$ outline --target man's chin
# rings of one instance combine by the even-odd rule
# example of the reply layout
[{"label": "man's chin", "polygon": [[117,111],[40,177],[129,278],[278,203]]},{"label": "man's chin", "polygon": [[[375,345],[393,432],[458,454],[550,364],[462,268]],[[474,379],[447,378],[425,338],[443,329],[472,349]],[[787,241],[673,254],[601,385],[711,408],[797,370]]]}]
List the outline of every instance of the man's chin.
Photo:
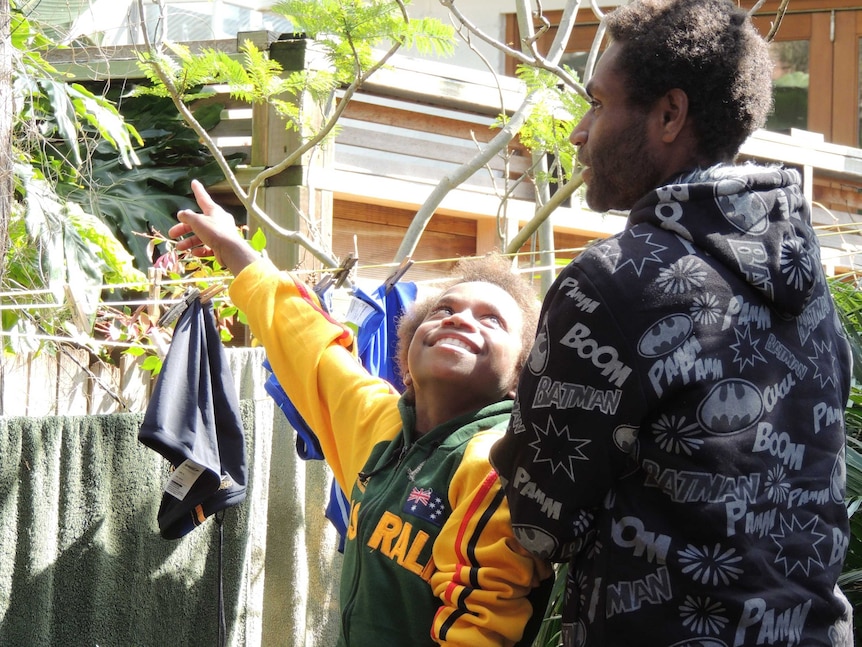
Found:
[{"label": "man's chin", "polygon": [[585,195],[585,200],[589,208],[593,211],[599,213],[607,211],[611,208],[608,204],[606,197],[596,192],[594,188],[590,185],[587,185],[587,189]]},{"label": "man's chin", "polygon": [[604,213],[612,210],[621,211],[628,211],[637,200],[630,200],[625,196],[619,194],[609,195],[605,192],[597,191],[595,186],[587,185],[587,189],[585,195],[585,201],[591,210],[598,213]]}]

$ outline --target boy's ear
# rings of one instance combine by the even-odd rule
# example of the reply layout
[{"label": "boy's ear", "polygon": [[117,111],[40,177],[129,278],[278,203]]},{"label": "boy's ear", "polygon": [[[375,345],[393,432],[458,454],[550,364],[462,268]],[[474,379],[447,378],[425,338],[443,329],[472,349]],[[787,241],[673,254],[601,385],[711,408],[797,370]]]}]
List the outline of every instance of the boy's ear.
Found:
[{"label": "boy's ear", "polygon": [[403,377],[402,381],[405,387],[408,387],[412,385],[412,378],[408,371]]}]

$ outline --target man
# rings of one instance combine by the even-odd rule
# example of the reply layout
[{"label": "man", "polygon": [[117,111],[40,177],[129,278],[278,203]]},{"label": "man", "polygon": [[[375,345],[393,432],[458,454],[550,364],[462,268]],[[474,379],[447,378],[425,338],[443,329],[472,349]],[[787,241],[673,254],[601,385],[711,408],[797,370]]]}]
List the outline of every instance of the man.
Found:
[{"label": "man", "polygon": [[504,481],[516,536],[534,554],[569,563],[562,619],[565,646],[634,646],[851,645],[849,604],[836,586],[849,538],[844,496],[844,408],[848,396],[851,359],[820,265],[818,247],[796,171],[730,163],[744,139],[763,123],[770,107],[770,63],[766,44],[730,0],[637,0],[608,14],[607,27],[612,40],[587,87],[592,106],[573,133],[593,210],[630,209],[626,231],[590,247],[563,271],[545,299],[536,342],[519,383],[516,406],[507,434],[492,449],[491,459]]}]

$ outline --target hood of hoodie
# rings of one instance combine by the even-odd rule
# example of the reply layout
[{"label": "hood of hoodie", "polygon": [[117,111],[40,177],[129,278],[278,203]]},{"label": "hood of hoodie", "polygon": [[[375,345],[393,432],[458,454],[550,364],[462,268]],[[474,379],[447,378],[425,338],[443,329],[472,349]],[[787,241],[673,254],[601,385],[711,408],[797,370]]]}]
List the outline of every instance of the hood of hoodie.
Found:
[{"label": "hood of hoodie", "polygon": [[688,173],[646,195],[631,210],[627,226],[650,223],[675,233],[711,255],[732,272],[761,292],[777,311],[795,317],[802,312],[819,279],[820,254],[818,241],[810,223],[810,209],[801,189],[799,175],[795,170],[752,165],[736,166],[721,165]]}]

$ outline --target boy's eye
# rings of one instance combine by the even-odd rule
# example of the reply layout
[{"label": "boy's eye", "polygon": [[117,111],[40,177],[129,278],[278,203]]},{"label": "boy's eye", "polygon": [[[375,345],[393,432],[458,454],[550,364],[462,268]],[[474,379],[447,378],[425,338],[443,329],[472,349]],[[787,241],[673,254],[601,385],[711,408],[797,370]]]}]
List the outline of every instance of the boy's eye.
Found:
[{"label": "boy's eye", "polygon": [[601,103],[595,99],[591,99],[589,102],[590,107],[593,111],[597,110],[601,107]]},{"label": "boy's eye", "polygon": [[497,315],[493,314],[489,314],[482,317],[482,320],[488,322],[492,325],[496,327],[502,327],[502,319]]}]

